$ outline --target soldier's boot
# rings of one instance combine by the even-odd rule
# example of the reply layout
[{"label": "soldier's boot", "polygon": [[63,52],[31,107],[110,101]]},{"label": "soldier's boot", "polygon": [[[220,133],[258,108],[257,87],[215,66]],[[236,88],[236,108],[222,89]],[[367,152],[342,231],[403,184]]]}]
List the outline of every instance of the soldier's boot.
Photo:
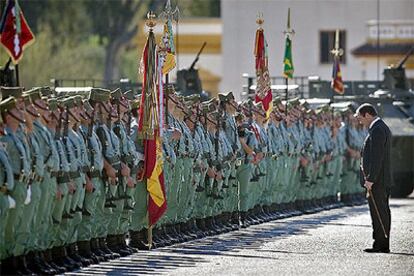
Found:
[{"label": "soldier's boot", "polygon": [[118,253],[111,251],[107,245],[106,238],[104,237],[100,238],[97,238],[97,242],[101,251],[105,253],[105,257],[106,256],[110,259],[115,259],[120,257],[120,255]]},{"label": "soldier's boot", "polygon": [[189,238],[182,230],[184,229],[181,229],[181,223],[176,222],[178,223],[175,224],[175,228],[177,232],[180,237],[180,241],[182,242],[186,242],[190,240],[190,236]]},{"label": "soldier's boot", "polygon": [[16,257],[12,256],[1,261],[1,271],[2,275],[30,275],[33,273],[32,272],[26,269],[26,271],[21,265],[20,256]]},{"label": "soldier's boot", "polygon": [[79,255],[78,249],[76,243],[72,243],[66,247],[66,249],[70,258],[74,260],[76,262],[81,263],[83,267],[86,267],[91,265],[92,263],[92,261],[83,257],[84,256]]},{"label": "soldier's boot", "polygon": [[208,230],[205,223],[205,218],[200,218],[202,219],[198,218],[200,219],[196,219],[196,224],[198,228],[199,230],[200,228],[200,232],[201,230],[204,236],[208,236]]},{"label": "soldier's boot", "polygon": [[45,275],[52,275],[57,274],[57,271],[50,267],[42,258],[39,254],[39,252],[37,252],[31,251],[33,252],[29,252],[26,256],[27,265],[29,269],[35,273]]},{"label": "soldier's boot", "polygon": [[130,231],[130,242],[129,244],[130,246],[139,250],[149,250],[149,248],[146,235],[146,230],[144,229],[140,231]]},{"label": "soldier's boot", "polygon": [[57,274],[62,274],[68,271],[67,270],[65,267],[57,265],[54,261],[53,258],[52,254],[52,250],[50,249],[48,249],[43,252],[43,257],[44,255],[45,260],[50,267],[56,271],[57,271]]},{"label": "soldier's boot", "polygon": [[51,261],[50,254],[50,250],[45,250],[43,251],[39,251],[38,254],[40,260],[43,266],[50,270],[56,272],[53,274],[60,274],[64,272],[59,272],[59,268],[55,268],[51,263],[52,259]]},{"label": "soldier's boot", "polygon": [[177,230],[176,224],[171,224],[168,226],[168,230],[171,237],[176,240],[176,243],[180,243],[184,242],[184,240],[182,236],[181,236]]},{"label": "soldier's boot", "polygon": [[257,215],[257,208],[255,207],[251,209],[248,212],[248,219],[250,223],[250,224],[255,225],[262,223],[263,221],[258,218]]},{"label": "soldier's boot", "polygon": [[165,242],[162,238],[161,234],[158,228],[153,228],[152,231],[152,248],[164,247],[165,246]]},{"label": "soldier's boot", "polygon": [[173,244],[173,243],[170,236],[169,236],[165,225],[163,225],[158,228],[159,235],[163,241],[164,245],[165,246],[169,246]]},{"label": "soldier's boot", "polygon": [[230,223],[226,218],[226,214],[228,213],[221,213],[216,217],[217,219],[215,220],[219,221],[220,227],[221,227],[223,232],[226,233],[232,231],[232,229],[229,223]]},{"label": "soldier's boot", "polygon": [[179,238],[177,237],[177,233],[174,232],[175,229],[174,228],[172,224],[170,224],[165,226],[165,230],[167,235],[171,241],[171,244],[174,244],[179,243]]},{"label": "soldier's boot", "polygon": [[92,264],[98,264],[99,262],[99,260],[97,256],[92,252],[89,239],[86,241],[78,241],[77,244],[78,251],[79,255],[86,259],[88,259],[91,263]]},{"label": "soldier's boot", "polygon": [[162,234],[163,239],[164,237],[165,245],[168,246],[169,246],[173,244],[174,242],[174,240],[170,235],[168,231],[168,227],[165,225],[164,225],[160,227],[160,231]]},{"label": "soldier's boot", "polygon": [[102,262],[110,260],[112,257],[112,255],[110,254],[105,253],[101,248],[101,247],[97,238],[94,238],[90,240],[90,244],[91,250],[93,253],[97,258],[99,262]]},{"label": "soldier's boot", "polygon": [[17,257],[18,268],[16,272],[18,273],[16,274],[27,275],[36,275],[34,272],[29,269],[28,264],[26,257],[26,255],[21,255]]},{"label": "soldier's boot", "polygon": [[119,243],[119,248],[124,251],[129,253],[128,255],[135,253],[135,250],[134,250],[127,245],[126,241],[125,236],[124,234],[119,234],[121,235],[117,235],[118,245]]},{"label": "soldier's boot", "polygon": [[191,219],[190,222],[191,227],[193,230],[193,231],[196,235],[198,239],[203,238],[206,236],[203,231],[199,228],[197,224],[196,219]]},{"label": "soldier's boot", "polygon": [[197,239],[198,238],[194,231],[193,230],[191,226],[190,221],[187,221],[181,224],[183,228],[185,233],[190,239],[191,240]]},{"label": "soldier's boot", "polygon": [[248,216],[247,212],[243,211],[241,211],[240,214],[240,218],[241,228],[246,228],[251,225],[249,219],[248,220]]},{"label": "soldier's boot", "polygon": [[230,231],[236,230],[234,228],[234,225],[231,218],[232,214],[230,212],[226,212],[222,214],[223,223],[229,230]]},{"label": "soldier's boot", "polygon": [[225,229],[220,220],[220,219],[219,215],[217,215],[212,217],[212,224],[218,235],[219,234],[224,233],[226,229]]},{"label": "soldier's boot", "polygon": [[173,244],[179,243],[179,239],[177,237],[176,232],[175,234],[174,229],[172,225],[170,224],[171,225],[166,225],[165,227],[165,231],[167,235],[167,236],[170,240],[172,245]]},{"label": "soldier's boot", "polygon": [[108,235],[106,239],[107,240],[107,244],[110,250],[117,253],[122,257],[124,257],[130,255],[130,252],[121,248],[118,235]]},{"label": "soldier's boot", "polygon": [[240,213],[237,211],[233,211],[235,212],[231,213],[231,217],[230,219],[233,225],[234,225],[234,229],[232,230],[238,230],[240,227]]},{"label": "soldier's boot", "polygon": [[265,205],[261,206],[261,211],[263,215],[262,215],[264,220],[267,222],[272,220],[272,215],[270,213],[269,207],[270,206]]},{"label": "soldier's boot", "polygon": [[65,267],[67,271],[72,271],[81,267],[82,266],[70,258],[67,254],[65,247],[61,246],[58,247],[54,247],[52,250],[54,261],[58,266]]}]

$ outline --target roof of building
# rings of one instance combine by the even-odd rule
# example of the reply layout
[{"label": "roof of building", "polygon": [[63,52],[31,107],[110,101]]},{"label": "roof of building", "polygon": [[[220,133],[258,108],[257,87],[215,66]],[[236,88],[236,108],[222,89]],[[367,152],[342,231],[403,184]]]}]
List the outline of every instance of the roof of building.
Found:
[{"label": "roof of building", "polygon": [[405,55],[414,45],[413,43],[396,43],[392,44],[390,43],[384,44],[380,44],[379,46],[379,50],[377,53],[377,45],[375,44],[370,43],[366,43],[352,50],[352,54],[356,56],[377,55],[377,54],[384,55]]}]

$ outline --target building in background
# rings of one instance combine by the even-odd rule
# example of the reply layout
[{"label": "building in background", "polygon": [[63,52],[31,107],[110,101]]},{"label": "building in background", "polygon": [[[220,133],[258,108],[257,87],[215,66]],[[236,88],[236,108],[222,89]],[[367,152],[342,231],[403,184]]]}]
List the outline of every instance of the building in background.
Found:
[{"label": "building in background", "polygon": [[[395,63],[403,57],[405,51],[409,45],[414,45],[414,0],[366,0],[362,1],[348,0],[296,0],[292,1],[278,0],[271,1],[263,0],[221,0],[221,15],[223,24],[222,43],[222,79],[220,87],[221,91],[232,91],[240,98],[242,87],[247,83],[242,74],[254,75],[254,38],[256,27],[256,17],[258,12],[262,12],[265,20],[264,27],[269,47],[269,70],[271,76],[281,76],[283,68],[284,40],[283,32],[286,26],[287,10],[291,7],[291,24],[296,33],[293,39],[293,61],[295,69],[294,76],[316,76],[324,80],[330,80],[332,72],[332,58],[330,51],[334,45],[335,30],[339,29],[341,33],[340,47],[345,50],[341,60],[341,69],[344,80],[378,80],[382,79],[382,70],[391,63]],[[380,4],[380,51],[379,66],[377,66],[377,53],[372,51],[374,45],[376,50],[376,23],[378,3]],[[407,74],[408,78],[414,78],[414,56],[406,62]]]},{"label": "building in background", "polygon": [[[170,81],[175,82],[177,73],[177,69],[189,68],[191,65],[204,42],[208,42],[207,43],[195,67],[198,68],[203,90],[209,92],[212,96],[217,95],[222,77],[222,21],[218,18],[206,18],[180,19],[178,26],[174,23],[173,30],[175,38],[175,45],[178,53],[177,58],[177,67],[170,74]],[[140,30],[136,41],[139,53],[141,53],[146,39],[147,30],[144,21],[139,24]],[[163,30],[161,22],[155,27],[154,32],[156,39],[158,43]]]}]

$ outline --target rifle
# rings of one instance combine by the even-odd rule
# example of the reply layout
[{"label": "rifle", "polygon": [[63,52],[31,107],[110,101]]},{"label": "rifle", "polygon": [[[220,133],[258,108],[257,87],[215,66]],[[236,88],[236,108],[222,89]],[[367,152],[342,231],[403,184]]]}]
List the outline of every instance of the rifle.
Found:
[{"label": "rifle", "polygon": [[198,62],[199,58],[199,57],[207,43],[208,42],[204,42],[201,48],[196,56],[195,60],[194,60],[189,68],[189,71],[193,70],[196,63]]}]

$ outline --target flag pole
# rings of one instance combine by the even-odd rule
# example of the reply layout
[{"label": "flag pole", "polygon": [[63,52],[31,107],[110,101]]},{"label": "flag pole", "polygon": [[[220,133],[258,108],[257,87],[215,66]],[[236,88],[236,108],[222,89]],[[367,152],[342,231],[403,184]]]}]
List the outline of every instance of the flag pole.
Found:
[{"label": "flag pole", "polygon": [[[160,14],[160,17],[165,19],[166,23],[164,24],[169,24],[171,20],[175,19],[176,23],[176,28],[178,28],[178,24],[179,12],[177,5],[174,10],[172,9],[170,0],[167,0],[164,11]],[[165,121],[167,125],[169,124],[168,117],[169,113],[168,104],[169,98],[168,96],[170,92],[169,85],[169,72],[167,72],[165,76],[165,88],[166,86],[165,93]],[[171,51],[173,45],[172,45],[171,46],[170,41],[168,43],[168,47],[164,47],[164,51]],[[175,44],[174,43],[174,36],[172,39],[172,44]],[[177,66],[178,64],[178,54],[177,56]],[[177,52],[175,48],[174,50],[172,51]],[[168,37],[168,41],[171,38],[169,37]],[[177,47],[178,45],[178,41],[177,42]],[[163,40],[161,43],[163,44]],[[172,32],[171,34],[168,35],[172,35]],[[177,39],[178,40],[178,36]]]},{"label": "flag pole", "polygon": [[289,78],[293,78],[293,73],[294,69],[293,65],[292,56],[291,35],[292,37],[295,33],[295,31],[291,28],[290,19],[290,8],[288,8],[287,27],[287,29],[282,33],[284,33],[286,38],[285,49],[285,54],[283,62],[284,66],[284,69],[283,74],[285,78],[285,113],[286,117],[288,113],[288,107],[287,109],[288,101],[288,85],[289,81],[288,80]]},{"label": "flag pole", "polygon": [[[343,49],[340,48],[339,39],[339,29],[336,29],[335,36],[335,44],[334,49],[331,50],[331,54],[333,55],[333,72],[331,88],[332,88],[332,98],[331,102],[332,112],[333,113],[334,109],[333,105],[335,100],[335,92],[341,93],[340,92],[341,89],[343,94],[343,84],[342,87],[337,87],[335,82],[337,81],[338,75],[340,73],[338,69],[339,68],[340,58],[343,54]],[[333,115],[332,113],[332,118],[334,118],[334,113]],[[338,76],[341,77],[341,83],[342,81],[342,76]],[[340,89],[338,90],[335,89]]]},{"label": "flag pole", "polygon": [[19,67],[17,63],[15,66],[16,85],[16,86],[20,86],[19,73]]},{"label": "flag pole", "polygon": [[285,92],[285,114],[287,117],[288,111],[287,112],[288,97],[288,78],[286,75],[285,80],[286,89]]}]

